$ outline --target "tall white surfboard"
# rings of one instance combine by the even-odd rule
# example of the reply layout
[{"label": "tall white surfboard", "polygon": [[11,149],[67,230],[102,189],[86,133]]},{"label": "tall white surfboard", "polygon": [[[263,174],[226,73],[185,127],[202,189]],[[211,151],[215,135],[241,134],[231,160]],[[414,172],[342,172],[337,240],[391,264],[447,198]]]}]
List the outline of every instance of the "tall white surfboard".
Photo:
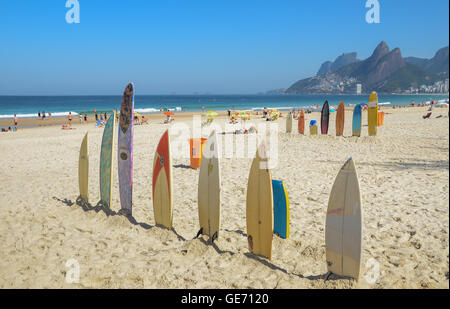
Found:
[{"label": "tall white surfboard", "polygon": [[329,272],[342,276],[358,279],[360,271],[361,252],[362,240],[362,224],[361,203],[360,188],[354,163],[351,157],[344,165],[338,173],[330,194],[326,219],[326,230],[325,234],[326,250],[326,259]]},{"label": "tall white surfboard", "polygon": [[220,153],[218,141],[216,132],[214,131],[209,137],[204,149],[199,175],[198,196],[199,217],[200,227],[199,234],[208,235],[211,239],[213,241],[218,238],[220,226],[220,188],[221,184],[220,161],[219,155]]}]

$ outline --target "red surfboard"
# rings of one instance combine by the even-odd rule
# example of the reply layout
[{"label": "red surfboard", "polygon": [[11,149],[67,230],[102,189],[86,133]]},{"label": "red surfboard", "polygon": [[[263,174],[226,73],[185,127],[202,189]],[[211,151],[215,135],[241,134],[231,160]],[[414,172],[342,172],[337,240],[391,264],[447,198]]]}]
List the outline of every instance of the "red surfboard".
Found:
[{"label": "red surfboard", "polygon": [[303,110],[301,110],[300,115],[298,118],[298,131],[300,134],[304,134],[305,124],[305,115]]},{"label": "red surfboard", "polygon": [[172,208],[173,203],[172,184],[172,163],[170,151],[170,146],[169,131],[167,130],[161,138],[154,156],[152,187],[153,197],[153,205],[155,221],[157,225],[161,225],[167,228],[172,228]]}]

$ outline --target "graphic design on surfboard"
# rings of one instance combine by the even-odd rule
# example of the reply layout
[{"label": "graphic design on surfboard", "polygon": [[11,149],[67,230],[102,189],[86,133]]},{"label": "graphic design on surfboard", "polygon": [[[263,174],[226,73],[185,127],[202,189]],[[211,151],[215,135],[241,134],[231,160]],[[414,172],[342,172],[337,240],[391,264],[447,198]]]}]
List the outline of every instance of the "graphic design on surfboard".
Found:
[{"label": "graphic design on surfboard", "polygon": [[251,253],[265,257],[270,260],[272,256],[273,226],[273,194],[271,174],[269,167],[269,160],[267,156],[266,146],[263,141],[259,147],[251,166],[248,182],[246,204],[247,235],[249,248]]},{"label": "graphic design on surfboard", "polygon": [[208,235],[211,239],[213,241],[218,238],[220,227],[220,199],[221,185],[220,162],[220,151],[216,132],[214,131],[210,136],[205,146],[199,174],[198,197],[199,216],[200,230],[198,234]]},{"label": "graphic design on surfboard", "polygon": [[133,177],[133,148],[134,106],[134,86],[131,82],[126,88],[123,95],[121,106],[119,121],[118,148],[118,167],[119,187],[121,206],[121,210],[127,214],[132,215],[132,199]]},{"label": "graphic design on surfboard", "polygon": [[172,180],[172,162],[170,150],[170,145],[169,130],[167,130],[162,136],[157,147],[154,158],[153,167],[152,187],[153,199],[153,207],[155,220],[156,224],[171,229],[173,222],[173,203]]},{"label": "graphic design on surfboard", "polygon": [[116,113],[114,112],[110,116],[105,126],[102,139],[100,159],[100,196],[101,198],[98,204],[109,208],[111,207],[112,193],[113,174],[112,170],[113,168],[114,150],[114,141],[116,129]]},{"label": "graphic design on surfboard", "polygon": [[354,163],[351,157],[344,165],[339,172],[333,185],[329,199],[326,220],[325,240],[326,250],[326,258],[328,271],[337,275],[358,279],[360,270],[361,251],[362,241],[362,222],[361,205],[360,188]]}]

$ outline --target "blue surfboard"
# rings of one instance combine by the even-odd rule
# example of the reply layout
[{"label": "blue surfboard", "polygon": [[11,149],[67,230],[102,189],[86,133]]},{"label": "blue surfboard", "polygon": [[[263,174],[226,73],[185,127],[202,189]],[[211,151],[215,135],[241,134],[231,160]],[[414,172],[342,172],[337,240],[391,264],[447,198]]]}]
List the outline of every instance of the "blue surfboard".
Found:
[{"label": "blue surfboard", "polygon": [[274,213],[274,232],[282,238],[285,239],[289,238],[289,200],[287,192],[283,182],[276,180],[272,180],[273,194],[273,199],[274,201],[273,205]]},{"label": "blue surfboard", "polygon": [[355,136],[360,137],[361,135],[362,116],[361,104],[359,104],[355,106],[353,113],[353,122],[352,126],[353,136]]}]

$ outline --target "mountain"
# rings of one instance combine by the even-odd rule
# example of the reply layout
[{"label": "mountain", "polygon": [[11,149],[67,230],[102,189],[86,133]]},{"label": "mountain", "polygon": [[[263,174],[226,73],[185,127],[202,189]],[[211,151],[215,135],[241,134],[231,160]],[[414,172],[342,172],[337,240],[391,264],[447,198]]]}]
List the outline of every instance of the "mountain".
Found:
[{"label": "mountain", "polygon": [[[371,56],[364,60],[360,61],[356,59],[356,53],[348,54],[352,56],[340,58],[338,57],[334,63],[326,62],[322,66],[317,76],[301,80],[295,83],[285,91],[286,94],[317,94],[330,93],[334,94],[349,93],[355,93],[357,84],[362,84],[362,88],[363,92],[376,91],[382,93],[403,92],[418,88],[424,88],[421,86],[429,86],[434,89],[432,86],[435,83],[442,83],[435,89],[442,92],[445,81],[442,81],[443,77],[435,73],[441,73],[446,71],[448,79],[448,47],[438,51],[434,57],[430,60],[412,57],[403,58],[399,47],[391,50],[384,40],[375,49]],[[333,65],[345,63],[347,60],[352,62],[341,66],[337,69],[332,69]],[[327,71],[324,75],[319,73]]]},{"label": "mountain", "polygon": [[345,53],[338,57],[336,59],[334,62],[328,61],[322,64],[322,65],[317,74],[317,76],[323,75],[330,72],[333,72],[346,65],[354,63],[359,61],[357,58],[357,54],[358,53],[355,52],[351,53]]},{"label": "mountain", "polygon": [[422,68],[428,72],[436,74],[447,75],[448,77],[449,69],[449,47],[447,46],[437,51],[434,57],[430,59],[419,58],[413,57],[408,57],[403,59],[408,63],[418,66]]}]

